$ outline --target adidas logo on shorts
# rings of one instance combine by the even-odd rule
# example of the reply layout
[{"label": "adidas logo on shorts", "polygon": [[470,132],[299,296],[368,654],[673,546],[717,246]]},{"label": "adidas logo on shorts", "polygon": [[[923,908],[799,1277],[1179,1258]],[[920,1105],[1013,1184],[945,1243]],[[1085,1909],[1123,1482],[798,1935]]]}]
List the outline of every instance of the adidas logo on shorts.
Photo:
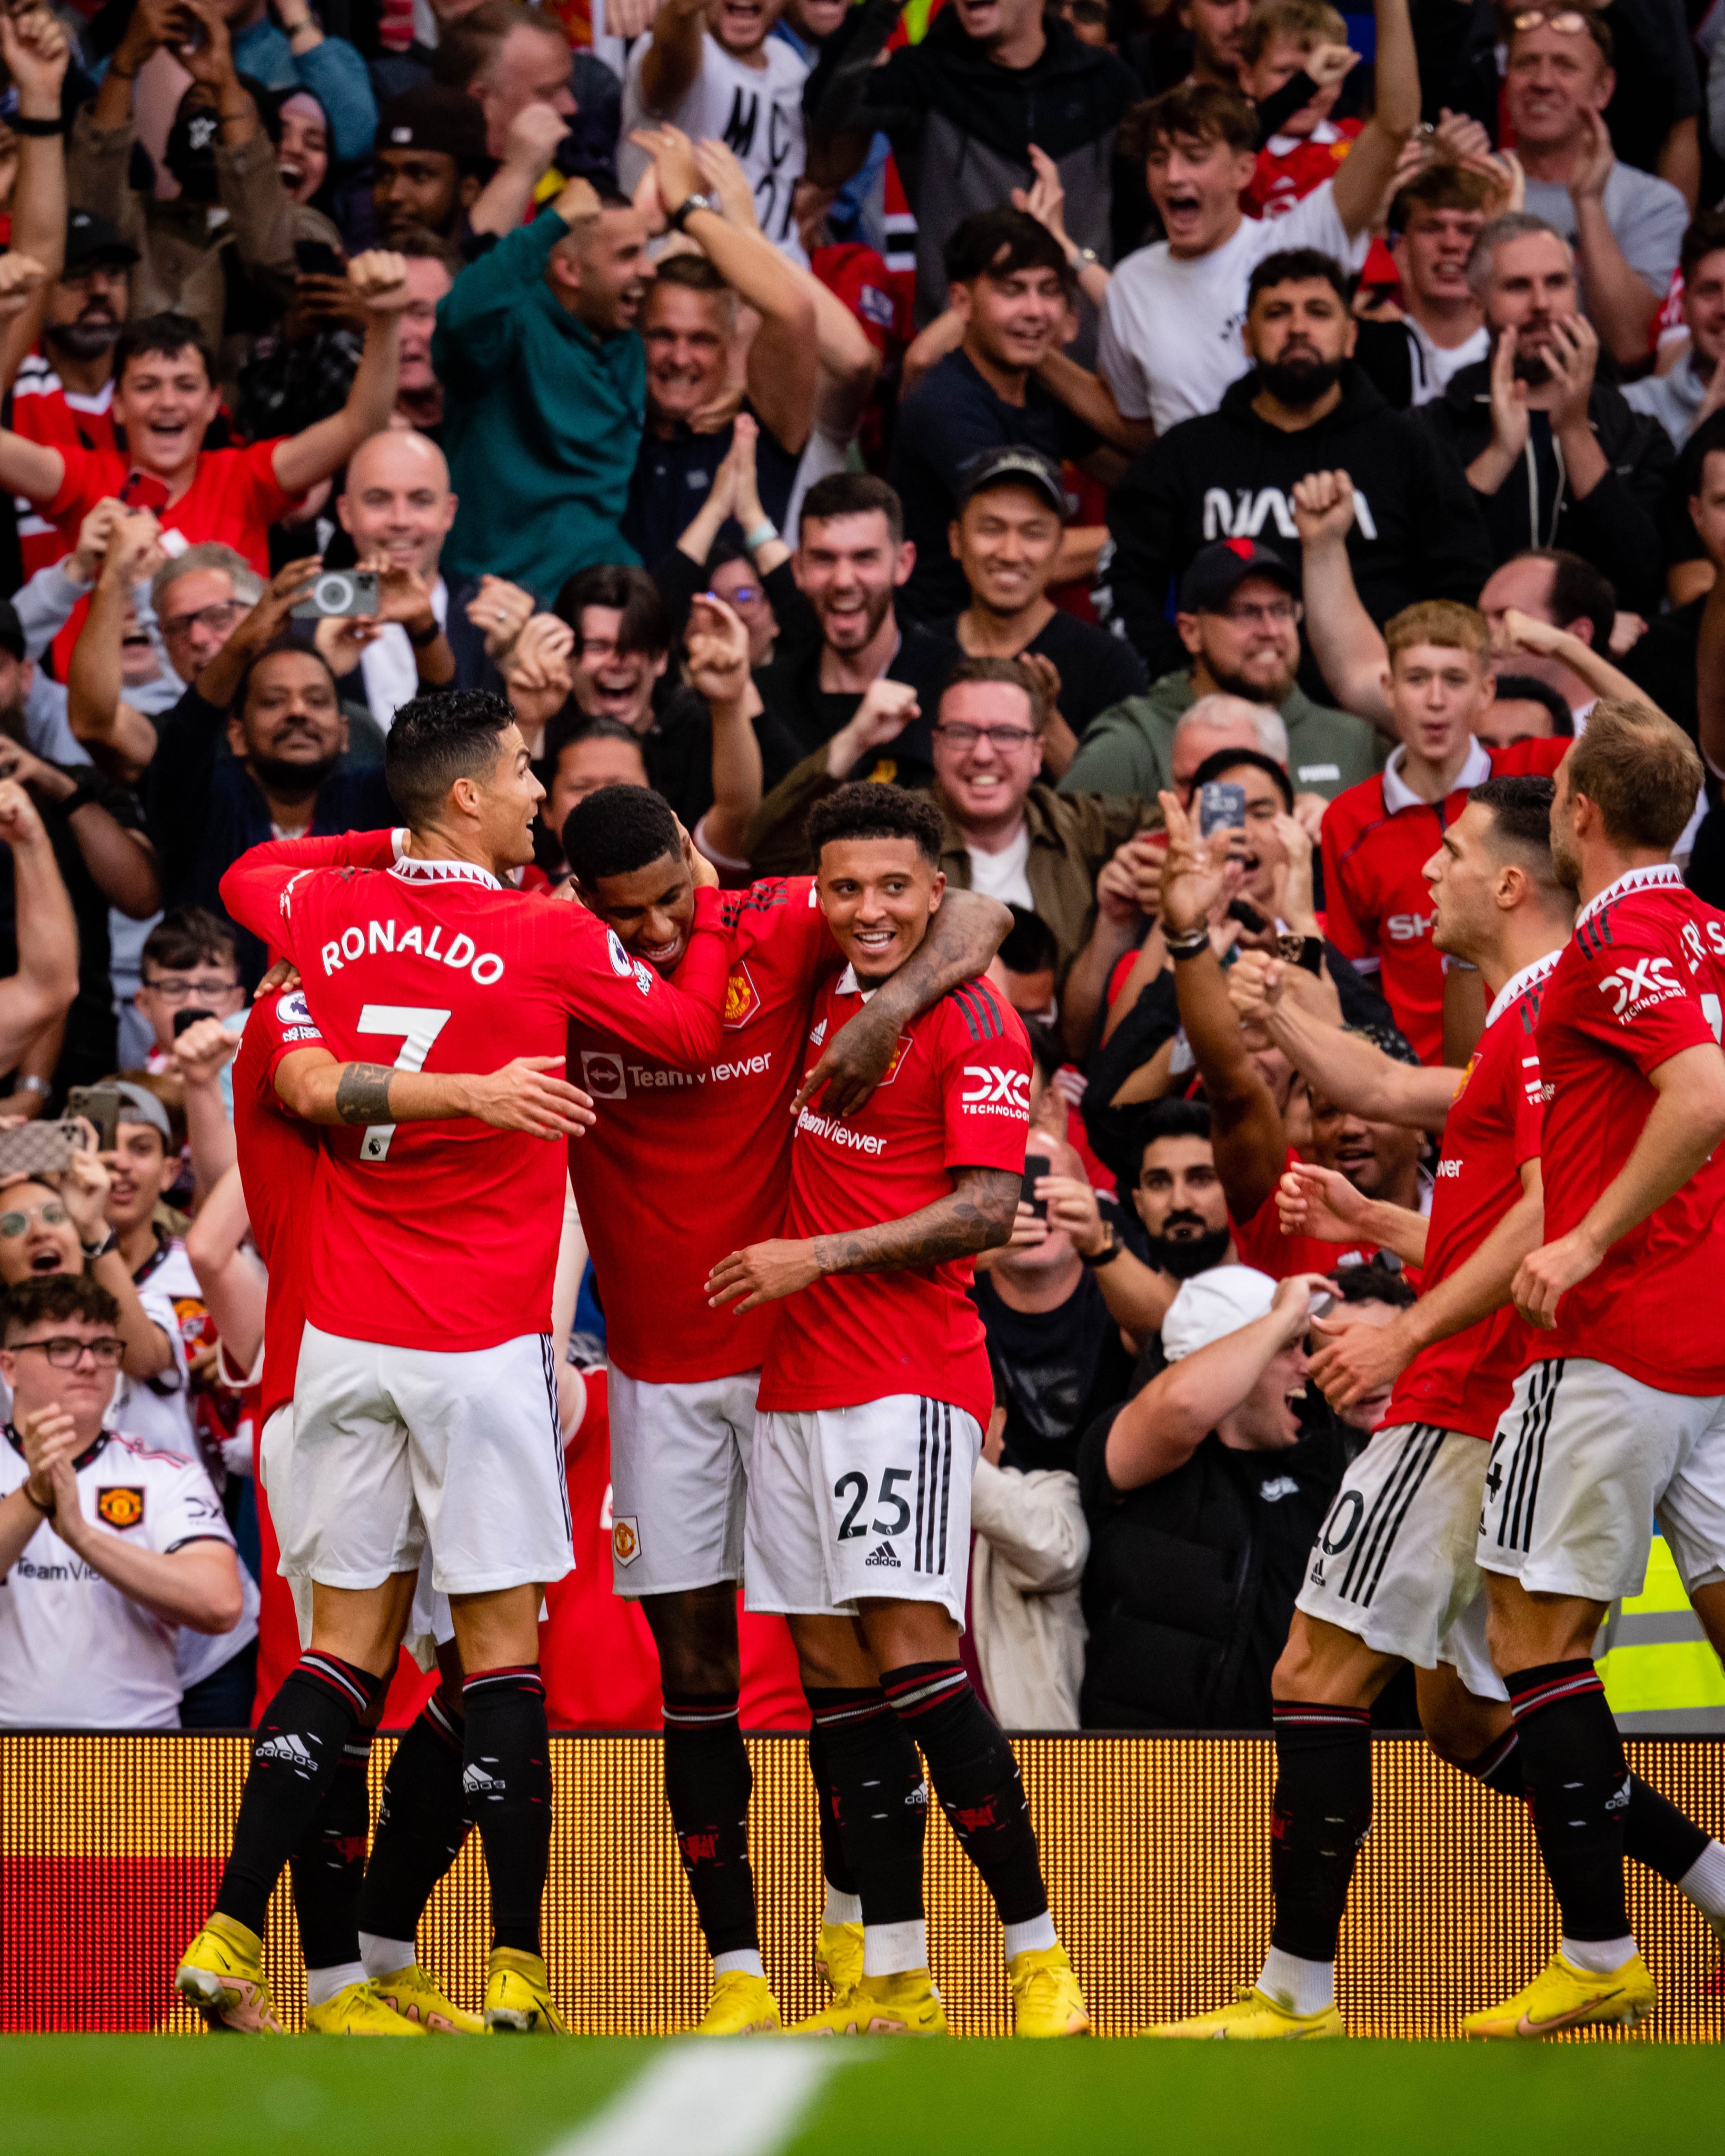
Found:
[{"label": "adidas logo on shorts", "polygon": [[270,1760],[291,1767],[303,1778],[307,1778],[316,1771],[317,1763],[311,1750],[299,1736],[291,1732],[284,1732],[259,1743],[254,1748],[254,1762]]},{"label": "adidas logo on shorts", "polygon": [[865,1559],[865,1568],[901,1568],[901,1562],[890,1543],[882,1543]]}]

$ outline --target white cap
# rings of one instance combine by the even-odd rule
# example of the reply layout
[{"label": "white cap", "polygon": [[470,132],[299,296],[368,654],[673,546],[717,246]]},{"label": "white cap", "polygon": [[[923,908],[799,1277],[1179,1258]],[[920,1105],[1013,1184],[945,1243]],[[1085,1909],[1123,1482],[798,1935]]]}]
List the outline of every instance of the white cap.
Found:
[{"label": "white cap", "polygon": [[1165,1359],[1172,1364],[1268,1314],[1278,1283],[1267,1274],[1242,1264],[1227,1264],[1203,1271],[1185,1281],[1170,1304],[1162,1325],[1161,1336]]}]

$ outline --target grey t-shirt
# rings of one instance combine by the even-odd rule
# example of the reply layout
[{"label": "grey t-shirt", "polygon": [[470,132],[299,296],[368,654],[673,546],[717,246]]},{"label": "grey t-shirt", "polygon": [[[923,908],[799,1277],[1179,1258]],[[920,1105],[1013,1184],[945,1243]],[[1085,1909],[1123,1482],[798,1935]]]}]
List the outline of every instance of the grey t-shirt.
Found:
[{"label": "grey t-shirt", "polygon": [[[1689,213],[1682,194],[1671,183],[1620,162],[1615,162],[1603,194],[1606,218],[1628,263],[1662,301],[1677,264]],[[1548,222],[1573,244],[1577,232],[1573,201],[1566,185],[1527,179],[1525,209]]]}]

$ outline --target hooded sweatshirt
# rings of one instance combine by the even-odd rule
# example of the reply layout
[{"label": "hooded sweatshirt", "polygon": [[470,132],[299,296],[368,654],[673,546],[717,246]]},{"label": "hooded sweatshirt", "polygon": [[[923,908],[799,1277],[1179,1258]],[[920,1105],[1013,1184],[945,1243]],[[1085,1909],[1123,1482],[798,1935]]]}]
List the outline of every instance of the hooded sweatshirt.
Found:
[{"label": "hooded sweatshirt", "polygon": [[1219,540],[1255,537],[1296,565],[1301,548],[1291,500],[1295,482],[1314,471],[1345,470],[1355,488],[1356,518],[1347,544],[1361,603],[1380,625],[1409,603],[1440,596],[1473,603],[1494,562],[1477,502],[1454,459],[1408,414],[1394,412],[1360,370],[1350,363],[1342,371],[1342,400],[1332,412],[1308,428],[1291,433],[1269,424],[1251,409],[1259,386],[1255,370],[1229,387],[1218,413],[1178,424],[1136,461],[1111,498],[1108,519],[1115,545],[1111,575],[1114,607],[1153,676],[1186,662],[1168,614],[1171,590],[1200,547]]},{"label": "hooded sweatshirt", "polygon": [[[1584,499],[1575,501],[1547,413],[1533,412],[1524,457],[1493,496],[1469,489],[1484,516],[1497,564],[1529,547],[1555,547],[1576,553],[1592,563],[1614,584],[1620,606],[1654,616],[1664,599],[1660,511],[1676,458],[1671,440],[1661,424],[1631,409],[1620,390],[1596,381],[1589,398],[1588,420],[1607,462],[1607,472]],[[1452,379],[1444,397],[1420,408],[1414,422],[1465,471],[1491,440],[1489,359],[1463,370]]]},{"label": "hooded sweatshirt", "polygon": [[996,65],[951,8],[937,16],[922,43],[901,46],[880,67],[875,64],[900,16],[900,0],[865,0],[838,60],[811,79],[807,110],[810,130],[818,134],[882,130],[889,135],[917,228],[916,322],[924,326],[945,309],[949,292],[942,255],[950,236],[968,217],[1009,203],[1011,188],[1032,183],[1027,146],[1033,141],[1055,162],[1064,188],[1065,229],[1076,245],[1095,249],[1104,264],[1111,262],[1110,219],[1114,137],[1122,115],[1142,95],[1137,77],[1118,57],[1081,42],[1064,20],[1048,20],[1045,52],[1029,69]]}]

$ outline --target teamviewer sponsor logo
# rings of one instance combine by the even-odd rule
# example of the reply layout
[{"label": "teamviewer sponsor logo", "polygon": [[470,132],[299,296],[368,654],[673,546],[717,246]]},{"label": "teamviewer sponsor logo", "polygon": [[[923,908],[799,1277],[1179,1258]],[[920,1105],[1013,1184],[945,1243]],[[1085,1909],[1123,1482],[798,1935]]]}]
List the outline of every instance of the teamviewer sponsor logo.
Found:
[{"label": "teamviewer sponsor logo", "polygon": [[960,1099],[968,1113],[1027,1117],[1029,1107],[1028,1073],[995,1066],[964,1066],[963,1075],[968,1082]]},{"label": "teamviewer sponsor logo", "polygon": [[626,1096],[626,1080],[624,1063],[619,1056],[608,1052],[584,1051],[582,1056],[583,1084],[585,1090],[595,1099],[621,1099]]}]

